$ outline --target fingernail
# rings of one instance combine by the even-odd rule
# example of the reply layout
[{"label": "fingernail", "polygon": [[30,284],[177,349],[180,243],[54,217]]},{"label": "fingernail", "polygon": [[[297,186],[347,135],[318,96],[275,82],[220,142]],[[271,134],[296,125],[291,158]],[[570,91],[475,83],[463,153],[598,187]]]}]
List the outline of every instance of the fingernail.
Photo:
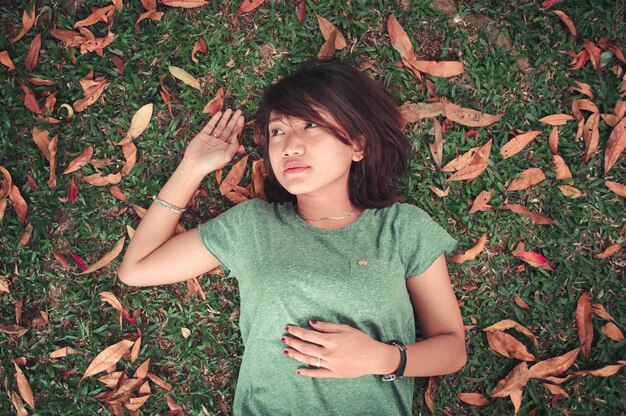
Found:
[{"label": "fingernail", "polygon": [[287,340],[283,337],[282,336],[281,340],[284,344],[286,341]]},{"label": "fingernail", "polygon": [[286,332],[289,332],[289,327],[286,326],[285,329]]},{"label": "fingernail", "polygon": [[302,373],[300,371],[296,371],[296,374],[300,375]]},{"label": "fingernail", "polygon": [[283,350],[283,353],[286,355],[288,355],[288,350]]},{"label": "fingernail", "polygon": [[318,321],[316,320],[310,320],[310,321],[312,325],[316,325]]}]

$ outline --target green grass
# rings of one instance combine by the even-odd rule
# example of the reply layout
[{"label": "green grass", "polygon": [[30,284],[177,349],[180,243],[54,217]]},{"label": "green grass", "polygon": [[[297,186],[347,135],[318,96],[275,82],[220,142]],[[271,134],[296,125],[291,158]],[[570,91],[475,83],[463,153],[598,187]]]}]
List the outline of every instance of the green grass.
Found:
[{"label": "green grass", "polygon": [[[556,186],[547,140],[550,129],[537,120],[546,115],[570,112],[572,100],[583,96],[567,89],[576,79],[592,85],[600,111],[610,112],[619,99],[620,80],[610,70],[621,64],[612,56],[598,72],[589,65],[572,72],[565,50],[581,51],[583,38],[597,41],[604,36],[624,51],[626,36],[621,17],[626,11],[624,2],[562,2],[553,7],[570,15],[579,31],[574,40],[555,14],[542,9],[539,1],[502,2],[468,1],[458,5],[459,24],[421,0],[403,9],[397,2],[308,2],[305,22],[298,23],[294,2],[265,2],[257,11],[234,18],[239,3],[211,1],[202,8],[188,10],[157,6],[165,14],[160,22],[144,20],[138,33],[133,25],[142,10],[139,2],[126,2],[110,29],[118,37],[100,56],[65,47],[48,32],[55,28],[67,29],[90,14],[89,6],[105,7],[107,1],[37,1],[38,22],[23,39],[11,45],[9,41],[21,27],[21,15],[27,1],[0,4],[0,51],[7,50],[17,68],[14,73],[0,66],[0,165],[7,168],[28,204],[27,220],[35,229],[27,245],[18,244],[26,224],[21,224],[10,204],[0,225],[0,273],[9,283],[10,293],[0,293],[1,325],[15,324],[15,304],[23,298],[22,325],[28,327],[41,309],[49,313],[51,322],[16,339],[0,333],[1,378],[16,392],[12,360],[23,355],[28,363],[22,367],[36,397],[35,415],[110,413],[94,396],[106,388],[93,377],[78,383],[94,355],[136,329],[132,324],[119,328],[116,311],[100,302],[99,293],[112,290],[127,308],[142,310],[136,325],[143,334],[141,353],[135,365],[123,358],[117,366],[131,376],[138,364],[151,357],[150,371],[172,383],[171,397],[190,415],[220,414],[222,399],[230,412],[242,348],[237,326],[239,299],[235,281],[212,275],[200,279],[207,300],[192,297],[184,302],[185,284],[147,289],[130,288],[118,282],[115,271],[120,259],[105,269],[81,277],[63,270],[50,251],[75,252],[92,264],[139,220],[130,203],[146,207],[176,167],[188,141],[209,119],[200,112],[221,86],[227,90],[226,105],[241,108],[250,118],[266,85],[301,62],[316,55],[323,42],[314,13],[330,19],[347,37],[349,46],[336,54],[356,64],[375,58],[376,78],[387,86],[399,103],[424,101],[431,96],[407,70],[394,66],[401,58],[390,44],[385,25],[390,14],[394,13],[412,40],[416,53],[429,59],[461,59],[467,74],[450,79],[432,78],[438,95],[461,105],[505,116],[492,126],[480,128],[478,138],[465,139],[469,127],[452,124],[445,135],[444,163],[470,148],[494,139],[489,168],[471,183],[444,183],[449,174],[438,172],[428,150],[430,120],[406,126],[414,148],[404,192],[408,202],[421,206],[460,241],[459,250],[470,248],[483,233],[488,232],[487,251],[463,265],[448,263],[466,325],[473,317],[478,325],[467,332],[468,363],[459,373],[439,378],[435,399],[438,414],[513,414],[510,399],[495,399],[488,407],[476,408],[459,402],[456,392],[478,392],[487,395],[518,362],[491,352],[482,329],[502,319],[513,319],[528,327],[539,339],[539,350],[523,340],[539,360],[560,355],[578,346],[575,318],[576,303],[582,291],[589,291],[592,302],[603,304],[625,330],[624,250],[605,260],[593,256],[612,244],[624,244],[624,199],[606,189],[604,179],[626,183],[623,157],[605,177],[602,158],[611,129],[601,122],[599,152],[583,165],[584,142],[574,141],[575,123],[560,127],[559,151],[572,171],[575,186],[587,194],[578,200],[564,197]],[[551,394],[535,379],[525,387],[520,414],[562,414],[561,408],[578,415],[624,414],[626,407],[621,392],[626,380],[624,369],[609,378],[578,376],[560,385],[571,395],[551,404]],[[102,173],[118,172],[125,160],[118,142],[128,128],[133,113],[147,102],[156,106],[149,128],[136,141],[139,162],[120,185],[130,201],[118,202],[106,189],[81,182],[79,178],[97,172],[90,164],[69,175],[59,174],[87,145],[94,145],[94,158],[112,160]],[[72,103],[83,96],[78,80],[91,71],[111,81],[99,101],[67,122],[51,125],[40,121],[22,105],[19,81],[31,75],[55,80],[58,87],[32,87],[38,97],[45,91],[59,91],[53,116],[61,117],[60,103]],[[612,341],[599,331],[604,322],[594,316],[594,341],[589,358],[579,356],[571,370],[599,368],[623,358],[625,344]],[[208,209],[224,209],[232,205],[220,196],[212,174],[201,184],[207,195],[183,217],[183,226],[190,228],[212,217]],[[59,134],[57,187],[47,188],[49,164],[31,140],[34,126]],[[498,153],[513,129],[545,131],[521,153],[505,160]],[[510,254],[519,241],[546,257],[555,271],[548,272],[528,266],[522,273],[513,269],[522,262]],[[549,179],[525,191],[504,192],[510,180],[529,167],[541,167]],[[526,218],[497,208],[508,195],[510,201],[544,213],[556,221],[556,225],[535,225]],[[202,93],[174,80],[167,72],[170,65],[180,66],[201,80]],[[23,64],[32,38],[42,32],[42,51],[36,69],[27,73]],[[484,189],[493,189],[493,211],[467,215],[472,201]],[[163,391],[153,385],[153,394],[141,410],[146,415],[168,410]],[[417,380],[414,414],[429,413],[423,398],[427,378]],[[190,56],[193,41],[203,37],[209,50],[195,65]],[[76,202],[62,202],[71,176],[76,178],[80,193]],[[50,360],[50,351],[69,345],[86,353]],[[173,118],[159,94],[160,75],[172,96]],[[427,186],[450,187],[450,196],[438,199]],[[242,138],[247,151],[257,154],[249,127]],[[124,75],[119,74],[109,57],[116,55],[124,61]],[[526,58],[532,70],[526,74],[517,69],[517,58]],[[89,26],[96,36],[107,35],[105,23]],[[0,400],[1,414],[14,413],[9,399]],[[512,302],[516,294],[531,306],[525,311]],[[26,181],[29,174],[40,186],[35,192]],[[192,330],[189,339],[181,336],[182,327]]]}]

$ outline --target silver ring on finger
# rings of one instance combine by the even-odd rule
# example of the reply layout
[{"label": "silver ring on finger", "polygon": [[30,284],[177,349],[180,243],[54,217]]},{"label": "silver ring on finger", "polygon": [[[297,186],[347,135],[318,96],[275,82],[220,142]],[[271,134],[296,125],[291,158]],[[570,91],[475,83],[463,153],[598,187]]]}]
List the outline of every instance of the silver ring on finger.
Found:
[{"label": "silver ring on finger", "polygon": [[317,356],[315,366],[318,368],[322,367],[321,366],[321,359],[322,358],[318,357]]},{"label": "silver ring on finger", "polygon": [[211,135],[217,138],[221,137],[215,134],[215,133],[211,133]]}]

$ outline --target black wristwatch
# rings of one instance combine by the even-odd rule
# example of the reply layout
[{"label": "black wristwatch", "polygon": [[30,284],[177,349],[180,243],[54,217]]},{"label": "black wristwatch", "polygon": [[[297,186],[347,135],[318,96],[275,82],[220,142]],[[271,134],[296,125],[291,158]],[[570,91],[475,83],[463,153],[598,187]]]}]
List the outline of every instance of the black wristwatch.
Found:
[{"label": "black wristwatch", "polygon": [[401,357],[400,364],[396,372],[382,376],[382,381],[394,381],[398,377],[402,377],[406,366],[406,347],[401,341],[397,340],[391,340],[385,343],[387,344],[397,346],[400,351]]}]

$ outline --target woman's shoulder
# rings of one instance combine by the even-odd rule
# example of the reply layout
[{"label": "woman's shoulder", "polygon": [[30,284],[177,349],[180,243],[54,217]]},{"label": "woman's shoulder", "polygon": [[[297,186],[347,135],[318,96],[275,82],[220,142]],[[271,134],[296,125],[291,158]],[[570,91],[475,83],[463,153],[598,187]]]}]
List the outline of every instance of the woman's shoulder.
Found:
[{"label": "woman's shoulder", "polygon": [[396,202],[391,205],[387,207],[381,209],[375,210],[379,213],[385,216],[393,218],[397,220],[399,219],[414,220],[417,218],[428,218],[430,217],[428,213],[420,207],[413,204],[401,202]]}]

